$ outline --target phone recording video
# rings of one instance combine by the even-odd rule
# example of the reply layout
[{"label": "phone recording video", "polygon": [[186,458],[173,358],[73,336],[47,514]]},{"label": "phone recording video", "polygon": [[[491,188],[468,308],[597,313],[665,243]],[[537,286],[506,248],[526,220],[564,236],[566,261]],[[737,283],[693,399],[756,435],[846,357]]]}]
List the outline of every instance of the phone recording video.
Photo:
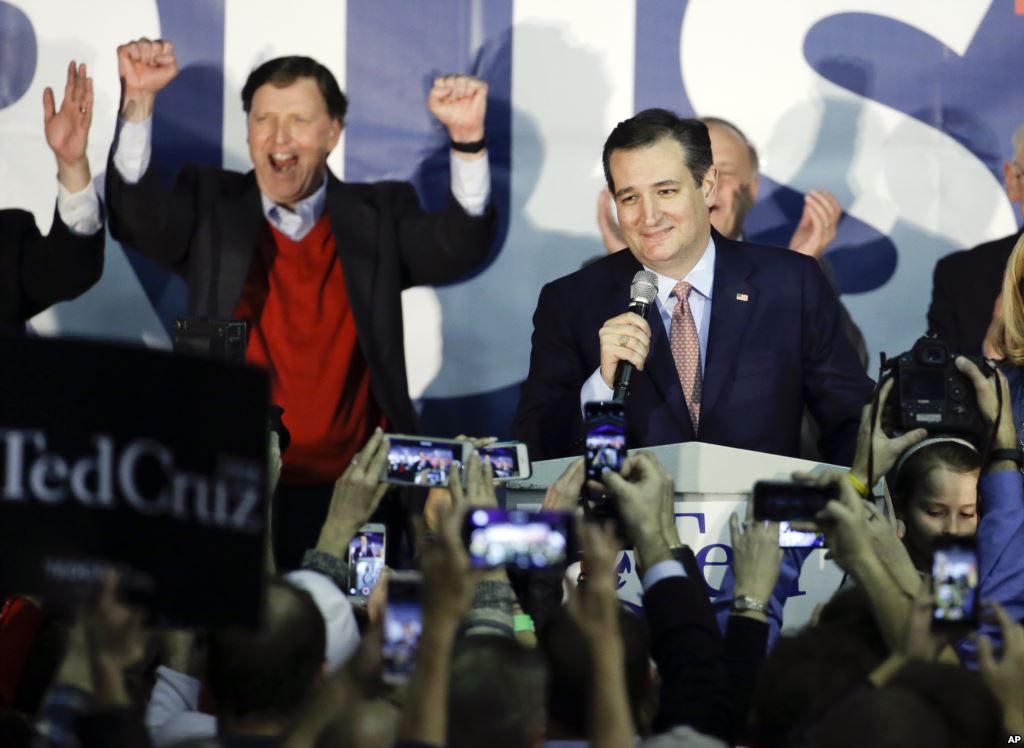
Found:
[{"label": "phone recording video", "polygon": [[619,472],[627,455],[624,407],[620,401],[592,401],[584,404],[585,426],[585,455],[587,478],[599,482],[604,468]]},{"label": "phone recording video", "polygon": [[977,588],[978,584],[978,562],[976,546],[972,538],[938,538],[933,552],[932,571],[932,586],[934,598],[933,624],[940,627],[946,625],[973,626],[978,620]]},{"label": "phone recording video", "polygon": [[754,519],[789,523],[802,522],[807,523],[814,522],[819,512],[823,510],[829,501],[838,498],[838,488],[835,484],[822,487],[806,483],[779,481],[760,481],[755,483],[753,491]]},{"label": "phone recording video", "polygon": [[529,478],[532,472],[526,444],[519,442],[504,442],[478,448],[477,452],[482,459],[490,463],[495,481],[502,481]]},{"label": "phone recording video", "polygon": [[824,547],[825,541],[824,535],[820,533],[812,531],[805,531],[793,529],[789,522],[783,521],[779,523],[779,547],[784,548],[815,548]]},{"label": "phone recording video", "polygon": [[422,632],[422,608],[420,596],[422,578],[417,572],[395,572],[388,581],[388,601],[385,615],[382,648],[382,678],[388,684],[399,684],[407,681],[414,669],[419,640]]},{"label": "phone recording video", "polygon": [[350,543],[348,559],[349,571],[349,597],[363,601],[367,598],[379,580],[385,565],[386,539],[386,529],[383,524],[373,523],[362,526]]},{"label": "phone recording video", "polygon": [[388,435],[389,447],[385,469],[382,480],[392,483],[432,487],[447,486],[452,465],[455,461],[464,462],[472,448],[471,443],[446,439],[434,439],[412,436]]},{"label": "phone recording video", "polygon": [[548,567],[566,564],[573,535],[572,527],[573,515],[567,512],[532,512],[494,508],[478,508],[467,512],[463,528],[463,539],[470,558],[470,564],[475,568],[494,568],[511,564],[523,569]]}]

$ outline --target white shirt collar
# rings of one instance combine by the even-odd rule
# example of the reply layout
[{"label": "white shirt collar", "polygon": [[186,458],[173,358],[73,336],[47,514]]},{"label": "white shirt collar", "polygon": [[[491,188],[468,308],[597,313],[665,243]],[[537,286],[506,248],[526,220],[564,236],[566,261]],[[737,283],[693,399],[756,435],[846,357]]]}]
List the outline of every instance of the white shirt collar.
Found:
[{"label": "white shirt collar", "polygon": [[277,204],[261,192],[261,199],[264,215],[278,230],[294,241],[300,241],[313,227],[323,214],[326,201],[327,179],[325,174],[325,179],[319,188],[312,194],[297,203],[294,210],[285,207]]},{"label": "white shirt collar", "polygon": [[[684,278],[692,286],[693,290],[710,300],[712,296],[716,250],[713,238],[709,237],[708,245],[698,262]],[[658,299],[663,308],[667,305],[677,280],[661,274],[645,266],[645,269],[655,273],[658,278]]]}]

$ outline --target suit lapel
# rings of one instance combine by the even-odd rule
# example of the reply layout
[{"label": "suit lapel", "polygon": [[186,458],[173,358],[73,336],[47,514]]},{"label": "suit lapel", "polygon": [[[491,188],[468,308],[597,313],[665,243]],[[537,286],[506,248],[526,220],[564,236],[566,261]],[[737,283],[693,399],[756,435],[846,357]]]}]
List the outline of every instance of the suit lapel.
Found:
[{"label": "suit lapel", "polygon": [[[328,187],[326,205],[338,254],[340,258],[349,301],[356,322],[359,341],[373,340],[374,296],[378,258],[376,233],[379,222],[378,210],[358,194],[356,187],[339,181],[328,171]],[[379,341],[382,347],[388,344],[384,341]]]},{"label": "suit lapel", "polygon": [[716,255],[710,325],[708,334],[707,359],[704,369],[701,410],[702,420],[714,411],[714,407],[730,377],[740,352],[745,344],[745,334],[758,302],[758,291],[749,284],[748,279],[753,267],[736,248],[734,243],[715,232]]},{"label": "suit lapel", "polygon": [[[211,277],[217,279],[216,298],[208,303],[207,314],[230,318],[241,296],[249,272],[254,250],[261,235],[268,231],[262,208],[259,191],[252,172],[250,172],[251,185],[236,196],[224,201],[221,206],[221,215],[219,237],[220,246],[212,248],[213,254],[212,262],[220,264],[219,272],[214,272]],[[272,237],[268,235],[263,238],[272,241]]]}]

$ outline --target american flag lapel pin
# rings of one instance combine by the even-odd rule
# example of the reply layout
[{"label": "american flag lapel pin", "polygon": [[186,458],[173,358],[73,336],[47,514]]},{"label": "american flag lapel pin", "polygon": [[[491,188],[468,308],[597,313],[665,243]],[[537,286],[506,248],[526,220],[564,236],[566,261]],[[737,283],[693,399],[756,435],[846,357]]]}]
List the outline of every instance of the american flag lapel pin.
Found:
[{"label": "american flag lapel pin", "polygon": [[750,299],[747,293],[737,293],[735,297],[737,301],[746,302]]}]

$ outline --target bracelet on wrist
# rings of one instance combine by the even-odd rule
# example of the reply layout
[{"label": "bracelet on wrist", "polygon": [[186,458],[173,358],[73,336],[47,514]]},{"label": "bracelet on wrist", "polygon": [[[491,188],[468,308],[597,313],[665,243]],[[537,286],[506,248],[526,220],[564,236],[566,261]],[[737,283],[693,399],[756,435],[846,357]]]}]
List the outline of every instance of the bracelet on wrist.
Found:
[{"label": "bracelet on wrist", "polygon": [[869,487],[864,484],[851,470],[846,475],[846,477],[850,482],[859,495],[863,498],[868,498],[870,491]]},{"label": "bracelet on wrist", "polygon": [[482,151],[486,148],[486,138],[484,137],[476,141],[468,142],[457,142],[453,140],[451,142],[451,146],[452,150],[463,153],[478,153]]}]

